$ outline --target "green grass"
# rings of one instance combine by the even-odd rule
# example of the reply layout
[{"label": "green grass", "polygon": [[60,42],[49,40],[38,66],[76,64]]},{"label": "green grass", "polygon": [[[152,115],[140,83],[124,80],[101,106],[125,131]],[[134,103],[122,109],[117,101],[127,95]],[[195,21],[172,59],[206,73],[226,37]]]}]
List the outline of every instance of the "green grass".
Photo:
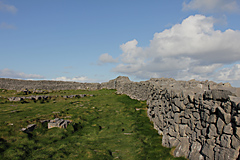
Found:
[{"label": "green grass", "polygon": [[[183,158],[174,158],[170,153],[171,149],[167,148],[161,146],[161,138],[153,128],[152,124],[147,117],[147,110],[146,102],[141,102],[131,99],[125,95],[116,95],[114,90],[83,91],[79,90],[70,90],[68,91],[57,91],[47,94],[51,95],[92,94],[94,94],[94,97],[90,97],[66,99],[60,97],[47,101],[8,102],[4,97],[18,96],[19,92],[9,91],[0,92],[0,155],[1,159],[32,159],[81,159],[104,160],[119,159],[128,160],[165,159],[169,160],[174,159],[185,159]],[[66,129],[55,128],[47,129],[47,124],[41,124],[39,120],[52,119],[56,117],[63,118],[73,121]],[[32,133],[24,133],[19,130],[31,123],[37,124],[37,128]],[[137,107],[141,110],[136,110]]]}]

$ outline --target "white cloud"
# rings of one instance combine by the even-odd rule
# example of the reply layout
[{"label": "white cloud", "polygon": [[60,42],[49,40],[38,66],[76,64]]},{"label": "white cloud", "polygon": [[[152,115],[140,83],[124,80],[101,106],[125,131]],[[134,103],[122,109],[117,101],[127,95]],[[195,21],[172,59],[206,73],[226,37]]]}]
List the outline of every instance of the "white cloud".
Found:
[{"label": "white cloud", "polygon": [[0,29],[15,29],[17,28],[13,25],[8,24],[4,22],[0,23]]},{"label": "white cloud", "polygon": [[144,57],[143,58],[144,54],[141,52],[143,51],[141,47],[137,47],[138,42],[137,41],[135,38],[134,40],[133,40],[121,45],[120,48],[122,49],[123,53],[121,56],[122,58],[122,62],[127,63],[138,63],[142,61]]},{"label": "white cloud", "polygon": [[219,82],[229,82],[233,85],[231,86],[240,87],[240,64],[235,64],[233,65],[232,66],[221,69],[214,74],[215,80]]},{"label": "white cloud", "polygon": [[3,11],[13,13],[13,14],[17,12],[17,8],[15,6],[11,5],[5,4],[2,2],[0,2],[0,11]]},{"label": "white cloud", "polygon": [[70,78],[68,77],[63,76],[61,77],[57,77],[56,79],[52,79],[52,80],[61,81],[68,81],[83,82],[92,82],[95,80],[91,79],[87,78],[89,77],[83,76]]},{"label": "white cloud", "polygon": [[106,63],[117,63],[118,61],[118,60],[113,58],[112,56],[107,53],[103,53],[105,54],[100,55],[99,59],[99,63],[100,65]]},{"label": "white cloud", "polygon": [[183,10],[197,10],[201,12],[209,13],[220,12],[234,12],[239,11],[239,6],[237,2],[237,0],[192,0],[188,3],[184,2],[183,5]]},{"label": "white cloud", "polygon": [[[190,16],[183,20],[181,24],[177,24],[170,28],[159,33],[155,33],[153,38],[150,42],[150,46],[146,48],[138,47],[138,43],[135,39],[120,46],[123,52],[120,58],[120,63],[112,70],[115,72],[127,74],[142,79],[153,77],[171,77],[177,79],[181,79],[188,80],[194,78],[200,80],[208,79],[217,80],[218,78],[214,77],[216,70],[225,65],[240,61],[240,30],[233,30],[229,29],[223,32],[218,30],[214,30],[215,19],[201,15],[196,15],[194,16]],[[230,78],[233,79],[234,75]]]},{"label": "white cloud", "polygon": [[34,74],[28,74],[21,72],[17,72],[13,70],[11,70],[7,68],[0,70],[0,77],[5,78],[13,78],[28,79],[43,79],[44,77],[40,75]]},{"label": "white cloud", "polygon": [[240,64],[236,64],[231,67],[224,68],[217,72],[216,75],[216,79],[219,81],[240,81]]}]

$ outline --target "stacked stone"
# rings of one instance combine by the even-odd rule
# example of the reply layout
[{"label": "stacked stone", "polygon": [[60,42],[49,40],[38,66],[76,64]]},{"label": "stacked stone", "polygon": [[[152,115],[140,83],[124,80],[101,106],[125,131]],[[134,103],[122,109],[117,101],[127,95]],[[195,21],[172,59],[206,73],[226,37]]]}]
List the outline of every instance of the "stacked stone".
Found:
[{"label": "stacked stone", "polygon": [[194,81],[184,82],[166,79],[152,79],[152,81],[148,92],[149,96],[147,101],[148,107],[148,113],[150,120],[154,122],[154,127],[158,130],[159,134],[163,134],[162,142],[163,146],[170,147],[176,147],[174,154],[176,157],[183,156],[189,158],[190,160],[205,159],[219,159],[230,160],[239,158],[240,140],[240,130],[239,126],[240,122],[240,113],[239,111],[240,107],[239,100],[230,90],[216,89],[209,90],[209,86],[214,85],[217,89],[216,85],[211,82],[200,82]]},{"label": "stacked stone", "polygon": [[75,90],[79,89],[84,90],[95,90],[100,89],[101,85],[102,84],[96,83],[83,83],[75,82],[57,81],[50,81],[44,80],[40,81],[26,80],[10,79],[4,78],[0,78],[0,87],[1,89],[16,90],[21,90],[27,88],[33,90],[37,89],[48,90]]},{"label": "stacked stone", "polygon": [[131,82],[129,83],[123,83],[123,84],[118,86],[117,89],[117,94],[124,94],[128,95],[131,99],[142,100],[140,101],[145,100],[146,100],[148,96],[147,92],[148,90],[149,82]]},{"label": "stacked stone", "polygon": [[117,94],[125,94],[129,96],[130,98],[140,100],[147,100],[148,94],[148,88],[150,83],[148,81],[134,82],[130,81],[128,77],[122,76],[120,76],[115,79],[108,82],[103,83],[101,84],[101,88],[111,89],[115,89],[117,90]]}]

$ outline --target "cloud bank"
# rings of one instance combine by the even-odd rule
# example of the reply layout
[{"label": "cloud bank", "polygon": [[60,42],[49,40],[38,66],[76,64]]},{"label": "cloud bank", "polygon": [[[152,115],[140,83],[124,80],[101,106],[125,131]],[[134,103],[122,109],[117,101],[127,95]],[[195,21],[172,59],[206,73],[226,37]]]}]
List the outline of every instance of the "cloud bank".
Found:
[{"label": "cloud bank", "polygon": [[0,71],[0,77],[3,78],[10,78],[25,79],[43,79],[44,77],[40,75],[34,74],[28,74],[21,72],[17,72],[13,70],[6,68],[1,70]]},{"label": "cloud bank", "polygon": [[201,12],[207,13],[220,12],[235,12],[239,11],[239,6],[237,2],[237,0],[192,0],[188,3],[184,2],[183,5],[183,10],[197,10]]},{"label": "cloud bank", "polygon": [[158,33],[155,33],[153,38],[150,42],[150,46],[146,48],[138,47],[137,44],[138,44],[137,40],[128,41],[120,46],[123,52],[120,56],[120,63],[112,70],[115,72],[137,77],[137,78],[142,79],[153,77],[170,77],[185,80],[194,79],[203,80],[207,79],[214,80],[226,80],[230,81],[237,80],[240,74],[238,70],[240,64],[237,64],[229,68],[221,69],[226,65],[236,63],[240,61],[240,30],[233,30],[229,29],[223,32],[219,30],[214,30],[215,19],[211,17],[207,17],[203,15],[193,15],[183,20],[181,24],[177,24],[170,28]]}]

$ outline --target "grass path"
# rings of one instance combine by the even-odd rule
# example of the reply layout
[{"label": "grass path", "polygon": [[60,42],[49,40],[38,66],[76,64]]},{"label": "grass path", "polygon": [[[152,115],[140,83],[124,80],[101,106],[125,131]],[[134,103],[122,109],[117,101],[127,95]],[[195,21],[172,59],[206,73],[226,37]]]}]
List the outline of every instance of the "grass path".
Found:
[{"label": "grass path", "polygon": [[[146,109],[146,102],[141,102],[131,99],[125,95],[116,95],[114,90],[84,91],[62,91],[50,93],[49,95],[93,94],[96,96],[90,97],[65,99],[60,97],[46,101],[39,101],[35,102],[31,101],[27,103],[15,102],[5,102],[6,100],[1,97],[0,101],[0,155],[1,159],[76,159],[109,160],[113,159],[132,160],[154,160],[161,159],[165,160],[176,159],[185,159],[183,158],[174,158],[170,153],[171,149],[166,148],[161,146],[161,138],[154,129],[147,116]],[[47,130],[47,124],[41,124],[40,120],[56,118],[54,117],[65,118],[73,121],[66,129],[54,128]],[[37,124],[37,128],[31,133],[25,133],[18,130],[32,123]],[[16,92],[10,91],[5,95],[12,96],[16,96]]]}]

